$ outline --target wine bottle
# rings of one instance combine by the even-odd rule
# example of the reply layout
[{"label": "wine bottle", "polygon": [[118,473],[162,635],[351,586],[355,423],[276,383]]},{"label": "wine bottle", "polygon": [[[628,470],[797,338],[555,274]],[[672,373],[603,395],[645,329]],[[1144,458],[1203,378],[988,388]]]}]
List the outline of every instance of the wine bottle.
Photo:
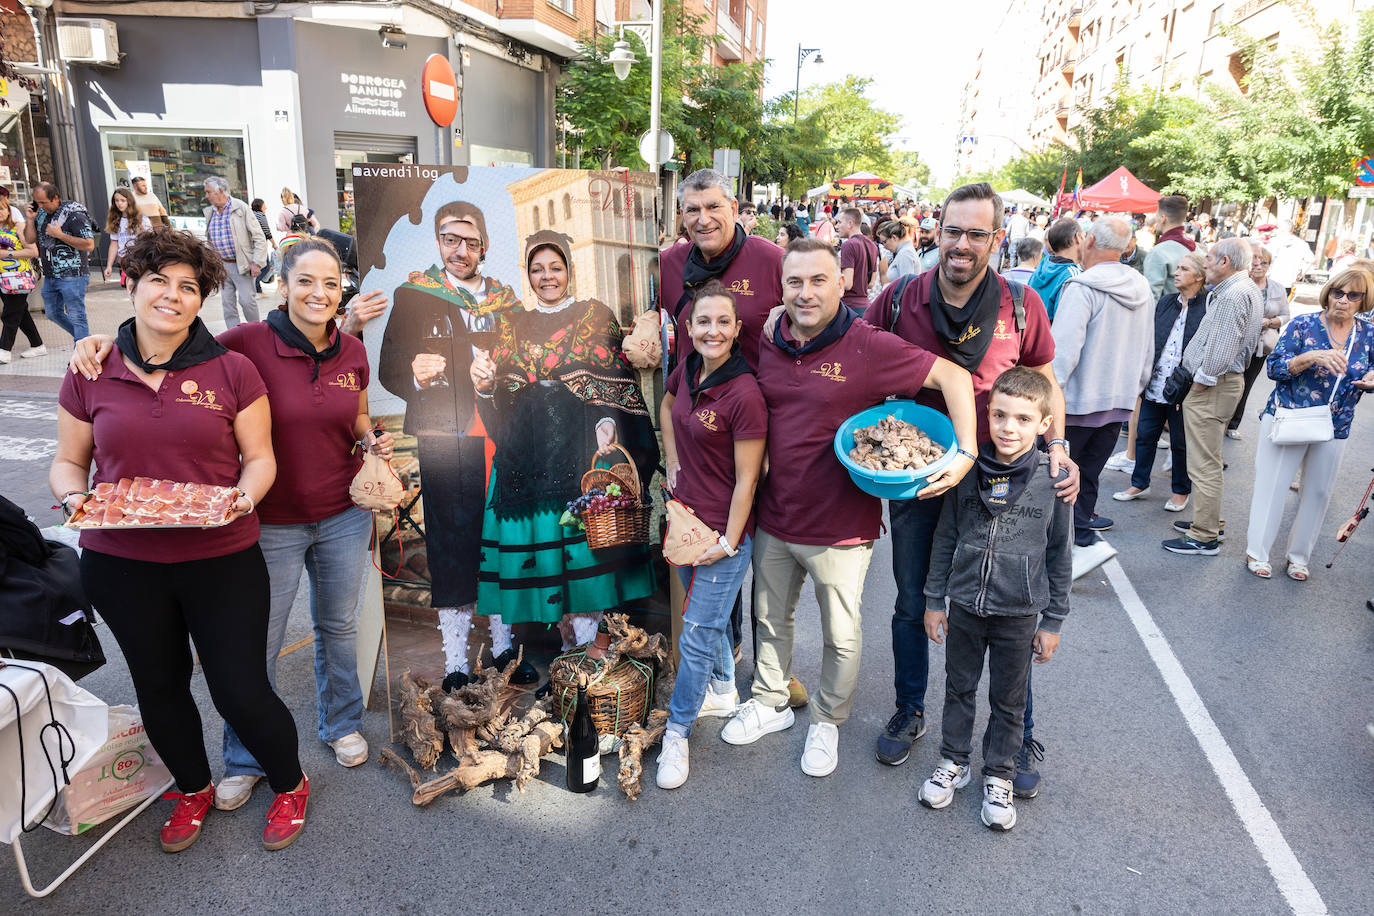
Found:
[{"label": "wine bottle", "polygon": [[597,787],[601,771],[598,732],[589,712],[584,675],[578,681],[576,708],[570,722],[566,727],[565,742],[567,787],[571,791],[577,793],[591,792]]}]

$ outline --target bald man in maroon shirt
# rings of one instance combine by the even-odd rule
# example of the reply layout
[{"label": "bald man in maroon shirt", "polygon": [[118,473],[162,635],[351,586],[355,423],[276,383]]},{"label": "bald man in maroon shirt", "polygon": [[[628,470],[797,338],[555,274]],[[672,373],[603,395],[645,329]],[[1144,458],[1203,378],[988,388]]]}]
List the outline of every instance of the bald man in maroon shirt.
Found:
[{"label": "bald man in maroon shirt", "polygon": [[758,381],[769,410],[768,471],[760,489],[753,568],[758,647],[752,696],[721,731],[723,741],[743,745],[792,725],[795,717],[788,705],[788,673],[791,666],[795,608],[805,577],[812,577],[824,635],[822,670],[801,765],[805,774],[821,778],[834,771],[838,754],[838,726],[848,719],[857,682],[862,643],[860,600],[874,540],[880,535],[882,500],[859,491],[832,450],[837,428],[852,415],[892,396],[910,398],[926,387],[942,394],[955,430],[959,452],[945,471],[931,478],[927,491],[934,497],[954,486],[974,466],[977,428],[970,374],[954,363],[857,319],[841,302],[844,284],[838,256],[827,243],[802,238],[790,244],[782,265],[784,314],[760,344]]}]

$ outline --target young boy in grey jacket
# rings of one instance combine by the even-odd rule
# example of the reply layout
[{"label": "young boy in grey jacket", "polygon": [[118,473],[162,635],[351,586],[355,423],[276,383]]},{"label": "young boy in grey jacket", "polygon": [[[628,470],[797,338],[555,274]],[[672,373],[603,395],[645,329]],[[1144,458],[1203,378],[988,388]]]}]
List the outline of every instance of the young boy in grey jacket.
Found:
[{"label": "young boy in grey jacket", "polygon": [[970,754],[978,688],[985,654],[988,658],[990,715],[983,742],[983,823],[992,829],[1010,830],[1016,823],[1013,795],[1014,757],[1021,745],[1030,661],[1047,662],[1057,649],[1072,582],[1071,540],[1073,527],[1071,507],[1056,498],[1047,455],[1035,449],[1036,440],[1051,427],[1051,390],[1047,378],[1032,369],[1017,366],[1001,374],[991,388],[989,407],[991,442],[981,445],[974,473],[967,474],[944,504],[935,534],[926,591],[925,632],[935,644],[947,643],[941,760],[918,794],[921,804],[934,809],[946,808],[971,778]]}]

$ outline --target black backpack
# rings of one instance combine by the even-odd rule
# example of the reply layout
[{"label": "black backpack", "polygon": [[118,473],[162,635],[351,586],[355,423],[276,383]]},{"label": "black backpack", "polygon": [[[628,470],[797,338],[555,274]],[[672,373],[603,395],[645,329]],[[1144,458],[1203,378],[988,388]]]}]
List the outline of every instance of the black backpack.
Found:
[{"label": "black backpack", "polygon": [[292,233],[307,235],[312,233],[310,218],[313,214],[313,209],[307,209],[306,213],[303,214],[299,212],[293,215],[289,223],[289,227]]},{"label": "black backpack", "polygon": [[0,495],[0,609],[0,655],[47,662],[76,680],[102,666],[106,660],[93,626],[94,612],[84,593],[77,552],[69,546],[45,539],[19,506]]}]

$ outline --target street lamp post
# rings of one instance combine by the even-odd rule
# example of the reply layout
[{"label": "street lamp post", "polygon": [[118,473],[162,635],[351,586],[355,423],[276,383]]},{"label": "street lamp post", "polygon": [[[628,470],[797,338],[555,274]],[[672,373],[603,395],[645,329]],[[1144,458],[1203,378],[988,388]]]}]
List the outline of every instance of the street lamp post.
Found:
[{"label": "street lamp post", "polygon": [[794,126],[798,118],[799,107],[800,77],[801,68],[808,57],[812,54],[816,55],[815,63],[824,63],[820,48],[802,48],[799,43],[796,73],[796,89],[794,93]]},{"label": "street lamp post", "polygon": [[[650,145],[652,149],[648,164],[656,180],[661,166],[659,136],[661,126],[662,2],[652,2],[652,16],[649,21],[637,20],[611,23],[623,32],[628,30],[640,38],[651,57]],[[608,58],[618,79],[625,80],[637,59],[622,37],[615,45]]]}]

